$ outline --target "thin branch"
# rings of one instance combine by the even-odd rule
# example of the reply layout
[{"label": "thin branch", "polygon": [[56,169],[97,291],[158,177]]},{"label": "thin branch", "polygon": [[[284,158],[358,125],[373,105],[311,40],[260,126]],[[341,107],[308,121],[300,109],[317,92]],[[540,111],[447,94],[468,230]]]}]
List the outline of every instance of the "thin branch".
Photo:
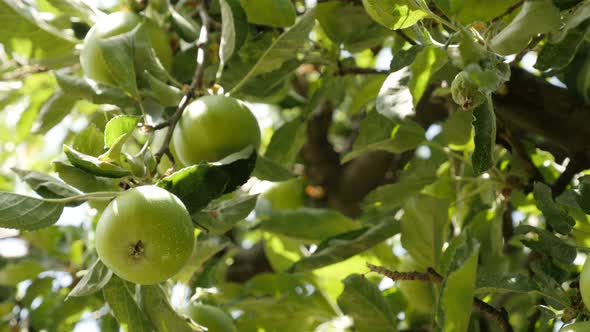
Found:
[{"label": "thin branch", "polygon": [[343,76],[344,75],[365,74],[388,74],[391,72],[384,70],[379,70],[371,68],[348,67],[339,67],[338,74],[339,75]]},{"label": "thin branch", "polygon": [[49,71],[49,68],[45,66],[34,64],[31,65],[25,65],[18,68],[11,72],[6,73],[2,76],[2,80],[21,80],[25,78],[30,75]]},{"label": "thin branch", "polygon": [[[402,272],[392,271],[380,266],[377,266],[367,263],[367,267],[373,272],[375,272],[394,280],[414,280],[431,282],[440,285],[444,281],[443,277],[432,268],[428,268],[426,272]],[[510,324],[508,315],[505,309],[498,309],[477,298],[474,297],[473,304],[474,308],[489,319],[494,321],[501,326],[502,330],[506,332],[512,332],[513,330]]]},{"label": "thin branch", "polygon": [[177,109],[167,122],[154,126],[154,130],[169,127],[161,147],[155,155],[157,163],[159,163],[163,155],[167,155],[173,164],[175,163],[171,152],[170,154],[169,146],[175,127],[187,106],[189,105],[193,98],[203,95],[204,86],[203,82],[204,68],[206,52],[205,48],[208,42],[209,26],[209,18],[205,2],[202,2],[199,8],[199,13],[201,18],[202,24],[199,37],[197,41],[197,66],[188,90],[181,100]]}]

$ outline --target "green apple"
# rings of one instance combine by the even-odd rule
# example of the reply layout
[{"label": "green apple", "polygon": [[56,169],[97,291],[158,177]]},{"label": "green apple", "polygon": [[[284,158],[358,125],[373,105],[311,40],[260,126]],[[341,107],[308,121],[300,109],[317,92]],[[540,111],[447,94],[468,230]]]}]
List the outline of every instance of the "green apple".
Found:
[{"label": "green apple", "polygon": [[217,95],[202,97],[191,103],[185,110],[174,131],[172,141],[179,159],[185,165],[193,165],[205,161],[212,162],[220,160],[249,146],[253,146],[255,150],[259,148],[261,137],[260,130],[256,119],[246,105],[234,98]]},{"label": "green apple", "polygon": [[176,196],[161,188],[154,186],[142,186],[125,191],[118,196],[107,206],[99,220],[96,228],[95,243],[98,255],[104,264],[120,277],[133,283],[149,285],[159,283],[166,280],[176,274],[185,264],[192,253],[194,245],[194,230],[190,216],[183,203]]},{"label": "green apple", "polygon": [[269,189],[261,195],[261,198],[267,199],[271,203],[274,210],[295,210],[304,205],[304,184],[298,179],[291,179],[286,181],[276,183]]}]

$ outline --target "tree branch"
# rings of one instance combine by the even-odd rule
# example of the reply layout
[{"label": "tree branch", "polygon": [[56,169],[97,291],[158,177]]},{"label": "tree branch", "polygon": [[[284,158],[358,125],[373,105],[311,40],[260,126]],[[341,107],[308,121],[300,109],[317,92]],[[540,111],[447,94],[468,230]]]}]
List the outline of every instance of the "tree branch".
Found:
[{"label": "tree branch", "polygon": [[[393,280],[414,280],[430,282],[441,285],[445,279],[433,269],[429,267],[426,272],[402,272],[392,271],[380,266],[377,266],[367,263],[367,267],[372,271],[387,277]],[[494,321],[499,324],[504,332],[512,332],[513,330],[510,324],[508,315],[505,309],[497,309],[483,301],[474,297],[473,304],[474,308],[489,319]]]},{"label": "tree branch", "polygon": [[155,154],[156,162],[159,163],[163,155],[168,155],[174,166],[174,159],[170,151],[169,146],[175,127],[187,106],[189,105],[193,98],[203,95],[204,91],[203,80],[206,51],[205,49],[208,42],[209,26],[209,18],[206,6],[206,2],[202,2],[199,8],[199,13],[202,23],[199,37],[197,41],[197,65],[191,83],[173,115],[169,118],[167,122],[154,126],[154,129],[159,129],[169,127],[162,145],[157,153]]}]

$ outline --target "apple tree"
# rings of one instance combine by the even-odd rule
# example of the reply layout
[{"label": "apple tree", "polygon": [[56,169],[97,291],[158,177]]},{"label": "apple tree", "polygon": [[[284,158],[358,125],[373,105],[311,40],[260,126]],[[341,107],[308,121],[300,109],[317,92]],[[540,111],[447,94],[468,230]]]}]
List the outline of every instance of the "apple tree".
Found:
[{"label": "apple tree", "polygon": [[590,331],[590,262],[585,264],[590,238],[590,0],[127,0],[119,1],[0,0],[0,331],[165,331],[256,332],[537,331]]}]

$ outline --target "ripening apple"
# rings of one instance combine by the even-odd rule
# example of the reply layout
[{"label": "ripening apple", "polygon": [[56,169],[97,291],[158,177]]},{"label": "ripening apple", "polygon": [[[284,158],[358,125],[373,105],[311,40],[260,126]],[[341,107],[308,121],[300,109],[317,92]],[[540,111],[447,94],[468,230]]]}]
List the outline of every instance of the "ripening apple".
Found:
[{"label": "ripening apple", "polygon": [[230,97],[216,95],[202,97],[192,102],[185,110],[174,131],[172,141],[179,159],[185,165],[193,165],[205,161],[211,162],[218,161],[249,146],[258,149],[260,145],[261,135],[257,120],[245,104],[238,100]]},{"label": "ripening apple", "polygon": [[589,320],[584,322],[578,322],[571,324],[565,326],[560,329],[559,332],[590,332],[590,324]]},{"label": "ripening apple", "polygon": [[133,283],[148,285],[162,282],[175,275],[185,264],[193,251],[194,243],[194,230],[190,215],[179,198],[164,189],[154,186],[140,186],[123,192],[112,201],[104,211],[97,224],[95,236],[95,243],[99,259],[118,276]]}]

